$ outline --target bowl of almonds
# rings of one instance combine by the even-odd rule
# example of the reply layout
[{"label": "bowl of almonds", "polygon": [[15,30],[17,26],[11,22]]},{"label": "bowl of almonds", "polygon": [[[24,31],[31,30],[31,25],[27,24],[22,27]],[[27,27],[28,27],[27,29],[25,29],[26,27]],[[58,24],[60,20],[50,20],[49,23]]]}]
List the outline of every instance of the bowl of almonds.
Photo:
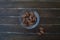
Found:
[{"label": "bowl of almonds", "polygon": [[24,28],[28,29],[32,29],[36,27],[39,23],[40,19],[40,17],[37,11],[33,11],[29,10],[30,11],[27,10],[25,11],[23,11],[21,17],[21,24]]}]

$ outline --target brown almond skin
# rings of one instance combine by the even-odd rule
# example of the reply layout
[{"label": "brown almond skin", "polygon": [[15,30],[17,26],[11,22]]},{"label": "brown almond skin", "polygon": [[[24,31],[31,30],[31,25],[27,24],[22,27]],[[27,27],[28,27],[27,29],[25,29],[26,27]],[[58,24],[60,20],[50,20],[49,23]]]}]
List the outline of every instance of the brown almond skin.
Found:
[{"label": "brown almond skin", "polygon": [[30,14],[32,17],[36,17],[35,16],[34,12],[30,12]]},{"label": "brown almond skin", "polygon": [[29,25],[32,25],[34,23],[30,22]]},{"label": "brown almond skin", "polygon": [[30,15],[27,11],[26,14],[27,17]]},{"label": "brown almond skin", "polygon": [[25,21],[27,21],[26,26],[30,26],[30,23],[29,25],[30,21],[30,19],[29,21],[27,17]]},{"label": "brown almond skin", "polygon": [[39,35],[43,35],[41,33],[37,33]]},{"label": "brown almond skin", "polygon": [[36,17],[33,17],[33,22],[37,21],[36,20]]},{"label": "brown almond skin", "polygon": [[31,21],[33,17],[30,15],[29,18]]},{"label": "brown almond skin", "polygon": [[33,12],[27,13],[29,12],[25,12],[25,14],[23,16],[23,22],[26,26],[30,26],[30,25],[34,24],[34,23],[36,20],[36,18]]},{"label": "brown almond skin", "polygon": [[35,22],[36,20],[36,18],[31,16],[29,18],[31,22]]},{"label": "brown almond skin", "polygon": [[26,20],[27,19],[23,17],[22,20],[23,18],[23,24]]},{"label": "brown almond skin", "polygon": [[34,13],[32,12],[29,13],[31,14],[29,15],[34,16]]},{"label": "brown almond skin", "polygon": [[30,25],[26,24],[24,25],[28,27]]},{"label": "brown almond skin", "polygon": [[22,18],[25,18],[26,16],[26,14],[22,15]]},{"label": "brown almond skin", "polygon": [[34,23],[29,20],[27,20],[29,25],[32,25]]},{"label": "brown almond skin", "polygon": [[27,26],[28,26],[28,22],[26,21],[23,23]]},{"label": "brown almond skin", "polygon": [[44,34],[44,31],[40,31],[40,33]]},{"label": "brown almond skin", "polygon": [[41,31],[45,29],[41,27],[39,28]]}]

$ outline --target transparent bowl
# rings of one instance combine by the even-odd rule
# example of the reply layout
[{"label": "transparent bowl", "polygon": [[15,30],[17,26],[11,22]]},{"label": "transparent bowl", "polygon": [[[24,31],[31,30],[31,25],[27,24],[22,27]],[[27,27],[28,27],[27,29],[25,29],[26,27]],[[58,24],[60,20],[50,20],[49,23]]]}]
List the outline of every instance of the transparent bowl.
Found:
[{"label": "transparent bowl", "polygon": [[[20,24],[21,26],[27,29],[32,29],[38,26],[38,25],[40,21],[40,17],[37,11],[29,10],[30,9],[26,10],[22,10],[20,14],[20,19],[19,17]],[[34,24],[30,26],[26,26],[24,25],[22,20],[22,16],[26,11],[33,12],[34,12],[34,13],[36,17],[37,18],[35,23]]]}]

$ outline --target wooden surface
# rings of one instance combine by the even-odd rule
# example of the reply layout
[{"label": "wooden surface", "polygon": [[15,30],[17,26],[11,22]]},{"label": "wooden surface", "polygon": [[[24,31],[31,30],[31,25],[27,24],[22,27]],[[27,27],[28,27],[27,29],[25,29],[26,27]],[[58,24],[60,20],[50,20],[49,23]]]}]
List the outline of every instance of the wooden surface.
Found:
[{"label": "wooden surface", "polygon": [[[0,40],[60,40],[60,2],[0,2]],[[36,28],[31,30],[28,30],[21,27],[23,26],[19,25],[19,17],[17,17],[21,15],[19,15],[22,9],[20,8],[36,8],[32,10],[37,10],[41,18],[39,19],[41,19],[40,22],[40,24],[36,27],[40,27],[41,26],[45,28],[46,30],[46,31],[45,35],[44,35],[40,37],[39,36],[35,34],[35,32],[37,29]]]},{"label": "wooden surface", "polygon": [[59,5],[60,2],[18,2],[20,1],[16,2],[0,2],[1,7],[0,5],[0,7],[3,8],[59,8],[60,7],[60,3]]}]

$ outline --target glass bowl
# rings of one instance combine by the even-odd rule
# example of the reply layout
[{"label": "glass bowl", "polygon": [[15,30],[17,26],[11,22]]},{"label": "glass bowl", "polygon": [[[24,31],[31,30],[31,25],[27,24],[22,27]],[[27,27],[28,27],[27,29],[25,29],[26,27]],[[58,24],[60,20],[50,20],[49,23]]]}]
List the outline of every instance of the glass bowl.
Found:
[{"label": "glass bowl", "polygon": [[[28,9],[26,10],[22,10],[20,14],[20,19],[19,17],[20,25],[24,28],[29,29],[33,29],[33,28],[37,27],[40,21],[40,17],[37,11],[32,10],[30,9],[31,10]],[[33,25],[29,26],[25,26],[23,23],[22,19],[22,15],[26,13],[24,12],[28,12],[26,11],[30,12],[34,12],[34,14],[36,17],[36,21]]]}]

